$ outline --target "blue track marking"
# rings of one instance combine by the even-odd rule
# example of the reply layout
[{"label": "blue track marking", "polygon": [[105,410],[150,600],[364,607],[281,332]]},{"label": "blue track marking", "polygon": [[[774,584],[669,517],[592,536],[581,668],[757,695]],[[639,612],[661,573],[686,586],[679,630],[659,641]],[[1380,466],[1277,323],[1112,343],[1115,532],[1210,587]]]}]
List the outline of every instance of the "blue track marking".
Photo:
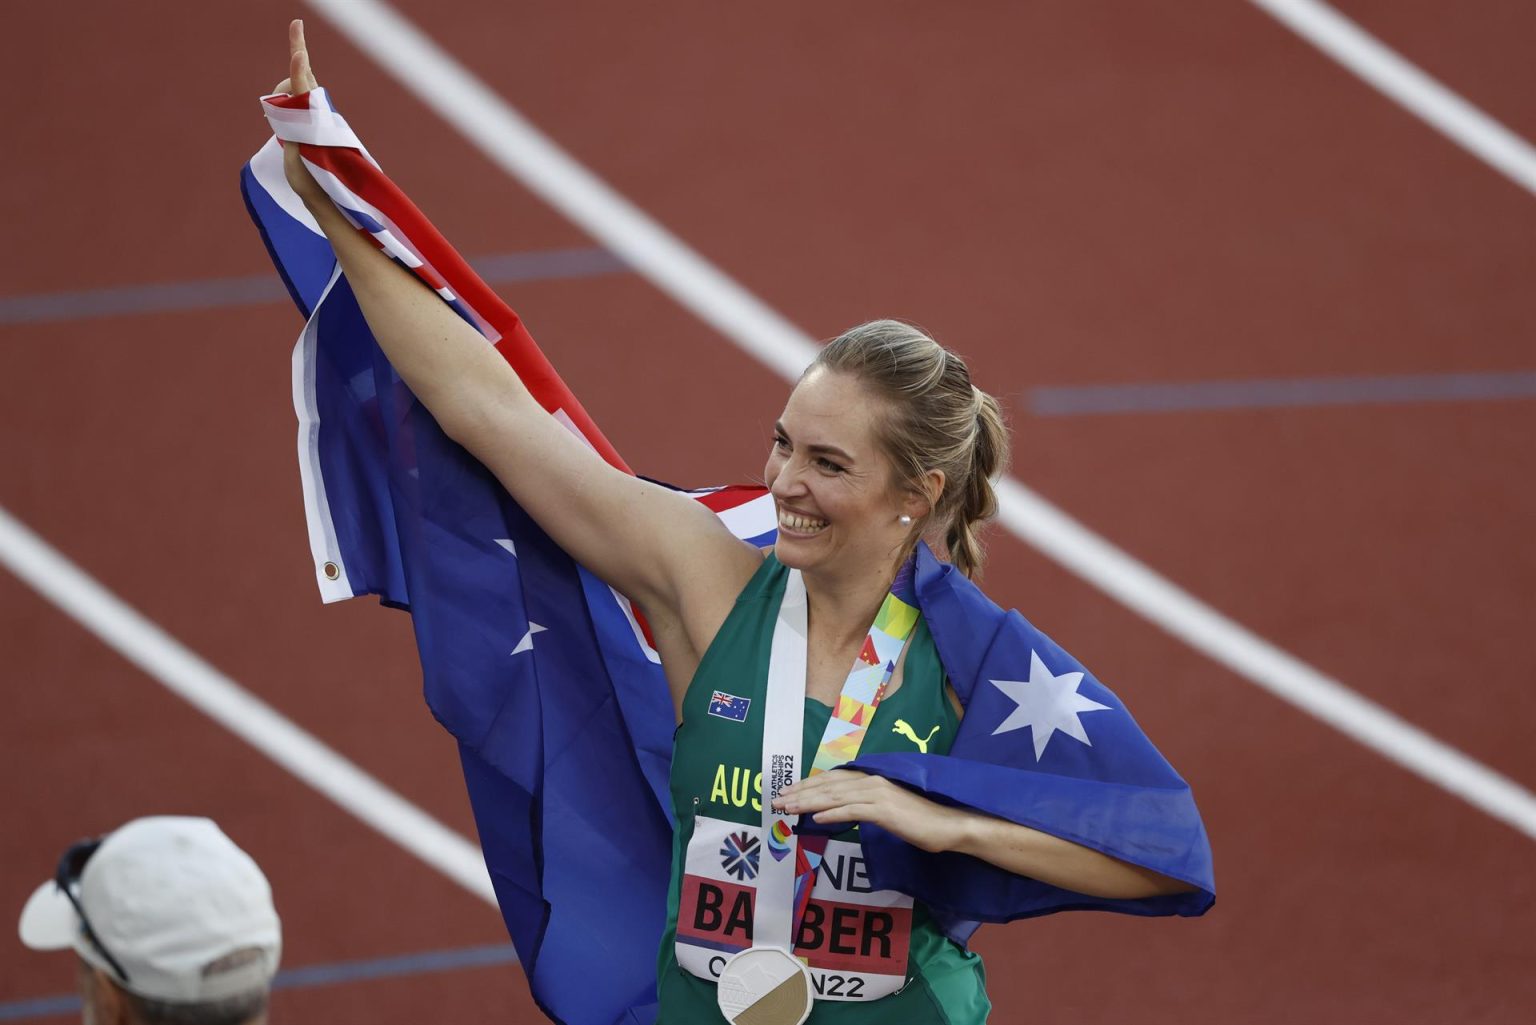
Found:
[{"label": "blue track marking", "polygon": [[1420,375],[1257,379],[1249,380],[1050,387],[1035,388],[1026,395],[1030,414],[1043,417],[1333,406],[1510,400],[1536,398],[1536,371]]},{"label": "blue track marking", "polygon": [[517,963],[515,950],[509,943],[476,947],[424,952],[363,961],[354,961],[302,967],[280,972],[274,981],[273,990],[305,988],[386,978],[390,978]]},{"label": "blue track marking", "polygon": [[[376,959],[307,966],[280,971],[273,983],[274,991],[308,988],[493,966],[517,964],[516,952],[510,943],[424,952]],[[0,1004],[0,1022],[14,1022],[80,1014],[80,1000],[75,994],[61,994]]]},{"label": "blue track marking", "polygon": [[[0,297],[0,325],[65,321],[101,317],[212,309],[286,302],[289,298],[276,273],[259,275],[128,286],[79,291]],[[491,285],[543,280],[570,279],[628,273],[631,269],[605,248],[587,247],[507,253],[471,260],[472,266]]]}]

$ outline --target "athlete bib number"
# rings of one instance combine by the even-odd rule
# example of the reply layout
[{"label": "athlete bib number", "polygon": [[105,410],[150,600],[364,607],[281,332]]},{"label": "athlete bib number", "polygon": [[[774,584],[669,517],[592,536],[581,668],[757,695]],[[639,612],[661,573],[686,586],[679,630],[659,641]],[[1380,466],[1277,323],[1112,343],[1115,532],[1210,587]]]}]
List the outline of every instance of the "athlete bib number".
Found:
[{"label": "athlete bib number", "polygon": [[[806,960],[816,1000],[862,1001],[876,999],[899,991],[905,983],[912,921],[912,898],[893,890],[874,890],[869,884],[859,844],[829,840],[806,910],[794,939],[794,954]],[[676,937],[676,958],[683,970],[715,982],[729,956],[752,945],[756,877],[764,851],[759,826],[697,816],[688,848],[680,897]]]}]

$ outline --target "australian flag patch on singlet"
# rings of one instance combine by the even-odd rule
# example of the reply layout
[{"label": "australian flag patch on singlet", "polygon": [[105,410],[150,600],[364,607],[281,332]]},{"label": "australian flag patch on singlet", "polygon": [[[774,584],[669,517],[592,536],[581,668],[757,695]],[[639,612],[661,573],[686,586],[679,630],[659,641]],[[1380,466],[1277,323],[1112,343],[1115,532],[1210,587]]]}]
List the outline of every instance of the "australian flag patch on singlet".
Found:
[{"label": "australian flag patch on singlet", "polygon": [[708,710],[709,715],[743,723],[747,718],[751,702],[749,698],[738,697],[724,692],[714,690]]}]

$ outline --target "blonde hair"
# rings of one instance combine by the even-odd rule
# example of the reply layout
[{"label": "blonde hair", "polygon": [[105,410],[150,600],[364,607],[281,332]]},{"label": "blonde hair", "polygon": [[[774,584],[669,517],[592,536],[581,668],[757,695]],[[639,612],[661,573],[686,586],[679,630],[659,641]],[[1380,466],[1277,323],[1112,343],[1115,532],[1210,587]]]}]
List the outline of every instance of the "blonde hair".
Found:
[{"label": "blonde hair", "polygon": [[823,348],[806,373],[819,367],[851,375],[886,402],[888,411],[880,430],[881,440],[894,465],[898,486],[925,494],[922,479],[930,470],[942,470],[946,482],[933,507],[932,522],[942,528],[943,542],[951,561],[969,578],[980,568],[983,555],[978,529],[998,512],[993,480],[1004,472],[1008,451],[1008,432],[996,399],[973,386],[965,361],[915,326],[897,320],[878,320],[852,327]]}]

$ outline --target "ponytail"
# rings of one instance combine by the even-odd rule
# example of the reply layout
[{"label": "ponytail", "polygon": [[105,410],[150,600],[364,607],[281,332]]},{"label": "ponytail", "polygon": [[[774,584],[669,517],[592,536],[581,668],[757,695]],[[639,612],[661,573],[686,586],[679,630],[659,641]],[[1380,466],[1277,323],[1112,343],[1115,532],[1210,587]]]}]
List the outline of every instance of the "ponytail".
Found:
[{"label": "ponytail", "polygon": [[975,431],[970,464],[965,481],[956,489],[957,499],[946,530],[945,545],[951,560],[967,577],[973,576],[981,567],[984,551],[979,534],[982,525],[996,516],[999,507],[994,482],[1002,474],[1009,436],[996,398],[973,387],[975,402]]}]

